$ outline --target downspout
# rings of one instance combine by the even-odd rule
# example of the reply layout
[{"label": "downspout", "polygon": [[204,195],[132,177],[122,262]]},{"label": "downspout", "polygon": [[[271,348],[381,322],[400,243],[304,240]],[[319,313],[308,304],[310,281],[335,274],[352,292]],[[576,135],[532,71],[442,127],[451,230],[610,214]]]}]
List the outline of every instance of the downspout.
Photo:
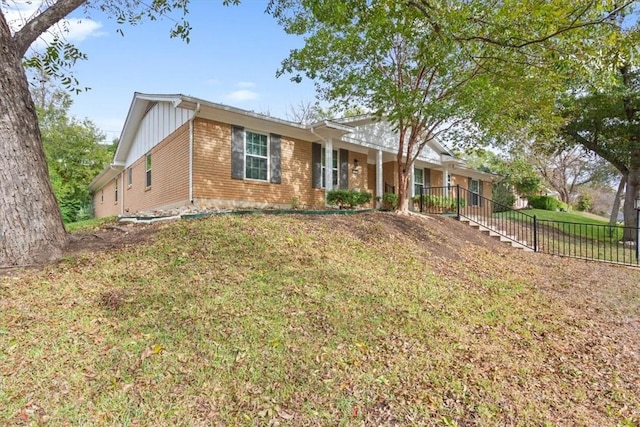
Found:
[{"label": "downspout", "polygon": [[[122,194],[120,196],[119,202],[120,204],[120,215],[123,215],[124,209],[123,211],[124,201],[124,191],[122,191],[122,183],[121,186],[121,190],[120,190]],[[115,164],[113,163],[112,162],[109,166],[109,170],[118,170]],[[102,190],[103,190],[106,183],[99,189]],[[122,202],[121,204],[120,202],[121,200]]]},{"label": "downspout", "polygon": [[124,212],[125,196],[125,175],[124,171],[126,171],[126,168],[121,171],[120,176],[121,174],[121,183],[120,188],[121,194],[120,201],[121,209],[120,207],[121,215],[122,216],[124,216]]},{"label": "downspout", "polygon": [[189,200],[192,205],[194,203],[193,188],[193,155],[194,133],[194,122],[195,118],[200,111],[201,105],[200,103],[197,103],[193,114],[189,122],[189,178],[188,176],[189,184]]}]

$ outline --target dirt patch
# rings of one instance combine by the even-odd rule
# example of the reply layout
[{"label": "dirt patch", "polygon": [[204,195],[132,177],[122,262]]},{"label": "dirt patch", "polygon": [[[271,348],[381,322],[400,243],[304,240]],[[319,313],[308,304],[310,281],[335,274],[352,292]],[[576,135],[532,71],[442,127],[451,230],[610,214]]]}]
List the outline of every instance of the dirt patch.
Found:
[{"label": "dirt patch", "polygon": [[100,251],[107,251],[121,248],[129,245],[142,244],[148,242],[155,236],[158,231],[167,226],[167,223],[157,224],[136,224],[130,223],[115,225],[111,224],[102,226],[92,231],[76,233],[71,235],[68,247],[66,249],[64,255],[68,257],[82,253]]}]

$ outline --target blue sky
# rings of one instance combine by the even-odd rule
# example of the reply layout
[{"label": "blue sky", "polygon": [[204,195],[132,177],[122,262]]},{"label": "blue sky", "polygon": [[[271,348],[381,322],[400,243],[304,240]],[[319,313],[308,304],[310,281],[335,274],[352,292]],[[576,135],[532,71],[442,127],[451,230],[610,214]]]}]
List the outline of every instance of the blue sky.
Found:
[{"label": "blue sky", "polygon": [[[303,39],[287,35],[272,17],[264,13],[268,2],[264,0],[243,0],[239,6],[222,6],[220,1],[192,0],[188,18],[192,28],[189,44],[168,36],[174,22],[169,19],[158,21],[147,21],[137,26],[119,25],[112,19],[91,9],[88,20],[82,10],[71,15],[71,30],[68,39],[90,58],[75,65],[75,75],[82,87],[90,87],[89,91],[75,95],[71,113],[78,118],[89,118],[105,132],[109,141],[119,135],[135,91],[149,93],[180,93],[259,112],[268,112],[275,116],[285,118],[287,109],[301,101],[313,101],[315,97],[314,85],[308,81],[298,84],[291,82],[288,76],[275,77],[276,70],[291,49],[302,45]],[[124,31],[124,37],[117,32],[118,27]]]}]

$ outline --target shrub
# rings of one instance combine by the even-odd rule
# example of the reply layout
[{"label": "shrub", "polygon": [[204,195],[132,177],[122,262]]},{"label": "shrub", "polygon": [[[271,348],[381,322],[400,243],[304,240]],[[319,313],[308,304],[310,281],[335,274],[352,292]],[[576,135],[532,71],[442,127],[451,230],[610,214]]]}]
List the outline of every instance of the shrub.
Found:
[{"label": "shrub", "polygon": [[327,195],[327,203],[333,205],[337,205],[342,208],[354,209],[352,208],[368,203],[372,197],[371,193],[354,190],[347,190],[339,189],[329,191]]},{"label": "shrub", "polygon": [[566,203],[564,203],[553,197],[549,196],[528,196],[528,202],[529,206],[536,209],[540,209],[552,211],[567,211],[568,207]]},{"label": "shrub", "polygon": [[[453,211],[457,209],[458,199],[454,197],[433,195],[431,194],[423,194],[423,205],[424,209],[436,208],[437,209],[442,209],[446,211]],[[416,203],[420,203],[420,196],[413,196],[412,200]],[[460,199],[460,207],[466,207],[466,199]]]},{"label": "shrub", "polygon": [[382,198],[381,209],[384,210],[392,210],[396,208],[398,203],[398,198],[396,194],[392,193],[384,193]]},{"label": "shrub", "polygon": [[593,205],[593,199],[591,195],[587,193],[581,195],[580,196],[576,205],[576,209],[579,211],[589,211],[592,209]]},{"label": "shrub", "polygon": [[493,185],[493,191],[492,191],[494,203],[494,212],[498,212],[507,211],[511,209],[515,203],[516,197],[513,192],[509,186],[502,183],[497,183]]}]

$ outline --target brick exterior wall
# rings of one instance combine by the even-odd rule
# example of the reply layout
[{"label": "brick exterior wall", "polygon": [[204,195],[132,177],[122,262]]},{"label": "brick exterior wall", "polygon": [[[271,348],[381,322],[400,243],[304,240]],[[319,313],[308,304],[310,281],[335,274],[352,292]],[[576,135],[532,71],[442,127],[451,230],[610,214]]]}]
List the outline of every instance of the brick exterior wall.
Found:
[{"label": "brick exterior wall", "polygon": [[[102,189],[97,191],[93,196],[94,212],[95,217],[103,217],[112,216],[120,214],[120,205],[122,198],[122,188],[121,181],[118,181],[118,202],[115,201],[115,179],[111,179]],[[120,179],[119,175],[117,179]]]},{"label": "brick exterior wall", "polygon": [[300,207],[324,207],[325,190],[312,188],[312,172],[311,168],[312,142],[291,139],[283,136],[281,140],[281,184],[258,181],[231,179],[231,125],[198,118],[194,123],[195,133],[194,137],[193,190],[196,203],[203,206],[234,207],[289,207],[295,199]]},{"label": "brick exterior wall", "polygon": [[[231,125],[200,118],[196,118],[193,123],[193,204],[202,207],[273,207],[288,208],[295,204],[302,208],[325,208],[325,190],[312,188],[312,142],[281,137],[281,184],[275,184],[260,181],[231,179]],[[165,209],[192,205],[189,196],[189,123],[185,123],[151,150],[152,166],[152,186],[146,187],[146,157],[142,156],[131,165],[132,184],[128,186],[128,169],[123,170],[118,176],[118,202],[115,201],[115,181],[112,180],[94,195],[94,209],[96,217],[101,217],[120,214],[122,202],[125,215],[148,210]],[[373,196],[371,206],[375,205],[376,175],[376,164],[367,164],[367,153],[348,152],[348,188],[371,192]],[[397,192],[397,166],[395,161],[383,163],[383,192],[385,183],[395,187]],[[442,171],[431,170],[430,179],[431,186],[437,187],[445,185]],[[468,177],[452,175],[452,186],[468,187]],[[491,199],[491,182],[487,181],[483,183],[483,196]],[[356,158],[359,164],[355,168]]]},{"label": "brick exterior wall", "polygon": [[390,185],[396,188],[396,195],[397,193],[398,182],[397,175],[397,163],[398,162],[394,161],[383,163],[383,192],[385,192],[386,185]]},{"label": "brick exterior wall", "polygon": [[376,192],[377,190],[377,186],[375,174],[376,174],[376,165],[374,164],[367,164],[366,166],[368,175],[367,178],[369,191],[372,193],[372,199],[375,200],[375,198],[379,196]]},{"label": "brick exterior wall", "polygon": [[128,186],[127,181],[128,172],[126,168],[121,174],[124,178],[124,214],[134,213],[146,210],[185,206],[189,204],[189,124],[185,123],[151,150],[151,187],[146,187],[146,155],[139,158],[130,166],[132,170],[132,184]]},{"label": "brick exterior wall", "polygon": [[[452,179],[451,185],[454,187],[459,184],[461,188],[468,189],[469,185],[468,186],[468,181],[469,177],[458,175],[451,175]],[[482,192],[483,197],[488,199],[492,199],[492,183],[489,181],[483,181]]]},{"label": "brick exterior wall", "polygon": [[[350,151],[348,157],[349,170],[348,187],[350,190],[357,189],[364,192],[369,192],[373,194],[375,186],[371,187],[369,184],[369,169],[367,163],[367,154],[364,154]],[[354,166],[357,159],[358,163],[357,168]]]},{"label": "brick exterior wall", "polygon": [[444,179],[444,175],[443,171],[440,171],[431,169],[430,174],[430,183],[432,187],[441,187],[445,186]]}]

